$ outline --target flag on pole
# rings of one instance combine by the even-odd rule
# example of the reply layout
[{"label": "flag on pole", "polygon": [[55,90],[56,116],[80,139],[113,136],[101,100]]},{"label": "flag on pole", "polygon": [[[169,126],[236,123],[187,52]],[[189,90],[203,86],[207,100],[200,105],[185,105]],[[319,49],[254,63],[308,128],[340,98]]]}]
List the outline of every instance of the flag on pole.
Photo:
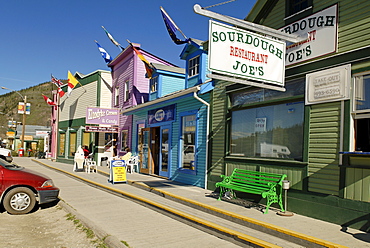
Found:
[{"label": "flag on pole", "polygon": [[106,34],[113,44],[122,50],[123,49],[120,44],[120,43],[117,42],[110,33],[106,30],[104,26],[101,27],[104,29],[104,30]]},{"label": "flag on pole", "polygon": [[96,43],[101,54],[106,63],[108,63],[112,61],[112,58],[111,57],[106,51],[103,47],[101,47],[99,43],[95,40],[95,44]]},{"label": "flag on pole", "polygon": [[142,61],[144,63],[147,75],[147,76],[150,80],[152,78],[153,70],[152,66],[150,64],[145,58],[141,52],[134,47],[132,43],[128,40],[127,40],[128,42],[132,47],[136,54]]},{"label": "flag on pole", "polygon": [[65,93],[59,86],[57,92],[58,93],[60,98],[64,96],[65,94]]},{"label": "flag on pole", "polygon": [[59,95],[59,97],[63,97],[65,94],[65,92],[61,89],[61,85],[62,86],[64,85],[61,80],[57,79],[52,75],[51,74],[51,79],[52,83],[53,83],[57,86],[58,90],[57,91]]},{"label": "flag on pole", "polygon": [[46,96],[42,94],[43,97],[47,104],[52,105],[50,106],[54,106],[58,105]]},{"label": "flag on pole", "polygon": [[64,85],[62,81],[58,79],[56,79],[51,73],[51,79],[52,83],[53,83],[58,87],[63,86]]},{"label": "flag on pole", "polygon": [[72,91],[79,82],[71,73],[72,72],[68,71],[68,87],[67,96],[69,97]]},{"label": "flag on pole", "polygon": [[[165,25],[170,36],[174,43],[178,45],[186,43],[191,39],[188,39],[178,27],[175,23],[167,13],[161,6],[160,8],[161,12]],[[180,40],[176,35],[176,31],[178,31],[184,36],[185,40]]]}]

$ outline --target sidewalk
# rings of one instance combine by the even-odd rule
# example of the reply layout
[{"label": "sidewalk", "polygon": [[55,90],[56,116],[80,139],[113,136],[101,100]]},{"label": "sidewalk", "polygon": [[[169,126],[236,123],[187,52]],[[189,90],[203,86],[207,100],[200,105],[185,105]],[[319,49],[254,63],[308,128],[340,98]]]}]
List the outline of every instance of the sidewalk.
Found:
[{"label": "sidewalk", "polygon": [[[341,226],[307,217],[295,214],[291,217],[281,216],[276,214],[279,210],[270,207],[269,214],[262,214],[260,207],[236,205],[226,201],[218,201],[212,191],[189,185],[179,183],[157,177],[134,173],[127,175],[128,184],[142,188],[186,204],[194,204],[201,208],[211,211],[215,211],[234,218],[240,218],[258,225],[276,230],[283,233],[290,233],[298,237],[302,237],[308,240],[317,239],[317,243],[329,247],[336,247],[335,244],[350,247],[370,247],[370,235],[361,231],[349,228],[345,232],[341,231]],[[84,172],[72,172],[73,165],[50,161],[45,159],[41,159],[36,161],[38,161],[52,167],[69,172],[88,179],[96,178],[96,173],[94,177]],[[98,168],[99,173],[108,176],[109,174],[109,169],[103,165]],[[16,158],[14,158],[14,163],[24,164],[28,160],[32,158]],[[112,184],[106,183],[107,187]]]}]

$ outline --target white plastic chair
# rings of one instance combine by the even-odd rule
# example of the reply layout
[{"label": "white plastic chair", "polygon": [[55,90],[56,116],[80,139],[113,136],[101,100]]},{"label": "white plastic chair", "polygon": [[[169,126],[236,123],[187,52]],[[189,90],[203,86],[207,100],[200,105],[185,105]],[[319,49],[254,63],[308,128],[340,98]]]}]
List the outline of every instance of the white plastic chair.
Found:
[{"label": "white plastic chair", "polygon": [[132,156],[127,160],[126,165],[126,169],[127,173],[128,171],[132,174],[134,171],[135,173],[135,168],[138,163],[138,156]]},{"label": "white plastic chair", "polygon": [[98,171],[98,166],[97,166],[95,161],[92,160],[92,152],[85,160],[85,172],[90,173],[91,171],[97,173]]}]

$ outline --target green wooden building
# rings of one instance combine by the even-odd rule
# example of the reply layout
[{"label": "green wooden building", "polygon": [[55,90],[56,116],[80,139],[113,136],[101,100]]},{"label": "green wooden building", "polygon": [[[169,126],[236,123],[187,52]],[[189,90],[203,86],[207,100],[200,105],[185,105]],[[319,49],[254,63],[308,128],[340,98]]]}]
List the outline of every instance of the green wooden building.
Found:
[{"label": "green wooden building", "polygon": [[[243,83],[220,79],[216,80],[212,98],[212,112],[210,161],[208,167],[208,189],[214,189],[222,174],[230,175],[235,167],[266,172],[287,174],[291,185],[288,194],[288,210],[300,214],[367,231],[370,230],[370,57],[370,1],[365,0],[355,1],[329,1],[259,0],[244,20],[279,30],[284,33],[306,37],[300,43],[286,43],[284,86],[285,91],[256,87]],[[240,60],[240,65],[245,64],[245,68],[258,60],[262,68],[268,64],[271,57],[266,41],[249,40],[251,35],[243,35],[232,37],[232,32],[239,34],[237,30],[226,33],[225,40],[228,35],[234,49],[229,53]],[[249,43],[255,46],[262,46],[262,53],[253,59],[241,43]],[[263,31],[251,32],[257,35],[265,35]],[[256,80],[246,79],[252,83]]]}]

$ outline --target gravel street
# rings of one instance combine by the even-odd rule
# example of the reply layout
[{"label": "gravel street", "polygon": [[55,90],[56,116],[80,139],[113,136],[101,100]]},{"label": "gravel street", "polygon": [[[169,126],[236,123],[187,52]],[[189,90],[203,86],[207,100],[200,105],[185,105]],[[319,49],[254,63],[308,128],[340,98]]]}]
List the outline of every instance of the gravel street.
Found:
[{"label": "gravel street", "polygon": [[0,247],[8,248],[17,247],[25,247],[30,248],[34,247],[41,248],[59,247],[64,248],[72,248],[81,247],[85,248],[101,247],[105,247],[95,236],[88,238],[89,231],[83,230],[83,228],[74,217],[66,212],[59,206],[54,204],[25,215],[11,215],[3,210],[0,210]]}]

